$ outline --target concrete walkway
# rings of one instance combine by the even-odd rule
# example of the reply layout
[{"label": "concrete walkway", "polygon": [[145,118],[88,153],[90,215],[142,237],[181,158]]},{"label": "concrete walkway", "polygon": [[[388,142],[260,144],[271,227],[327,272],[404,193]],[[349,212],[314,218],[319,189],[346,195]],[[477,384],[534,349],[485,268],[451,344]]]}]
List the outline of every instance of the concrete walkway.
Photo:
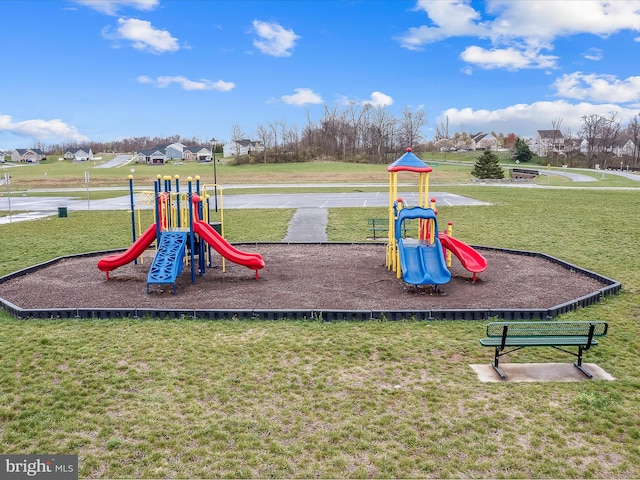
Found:
[{"label": "concrete walkway", "polygon": [[328,218],[328,210],[324,208],[300,208],[296,210],[289,224],[288,231],[283,240],[285,242],[310,242],[315,243],[327,241],[326,229]]}]

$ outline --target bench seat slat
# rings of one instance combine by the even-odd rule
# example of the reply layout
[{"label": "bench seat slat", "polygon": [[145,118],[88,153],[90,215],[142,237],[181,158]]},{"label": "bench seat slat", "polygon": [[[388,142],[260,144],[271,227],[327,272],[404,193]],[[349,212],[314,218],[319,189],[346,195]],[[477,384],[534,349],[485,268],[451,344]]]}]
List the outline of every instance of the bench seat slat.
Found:
[{"label": "bench seat slat", "polygon": [[607,323],[602,321],[577,321],[573,322],[494,322],[487,324],[486,337],[502,337],[503,333],[503,326],[508,325],[507,337],[518,337],[551,336],[555,337],[568,336],[588,336],[590,325],[594,325],[593,337],[598,337],[605,336],[607,332]]},{"label": "bench seat slat", "polygon": [[[573,337],[567,336],[552,336],[514,337],[508,336],[505,341],[505,346],[513,347],[520,346],[578,346],[582,345],[586,346],[588,342],[588,336],[577,336]],[[498,347],[502,345],[502,337],[488,337],[480,340],[481,345],[488,347]],[[596,345],[599,343],[593,338],[591,344]]]}]

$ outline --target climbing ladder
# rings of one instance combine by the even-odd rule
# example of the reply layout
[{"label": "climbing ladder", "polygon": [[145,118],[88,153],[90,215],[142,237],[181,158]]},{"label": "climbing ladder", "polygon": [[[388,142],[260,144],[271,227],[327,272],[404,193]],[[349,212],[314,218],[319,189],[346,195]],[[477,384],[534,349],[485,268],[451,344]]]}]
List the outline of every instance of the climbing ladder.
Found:
[{"label": "climbing ladder", "polygon": [[147,293],[149,293],[149,286],[153,284],[171,284],[175,295],[177,289],[176,280],[177,276],[181,273],[184,265],[184,259],[187,240],[187,234],[184,232],[162,232],[159,246],[148,274],[147,287]]}]

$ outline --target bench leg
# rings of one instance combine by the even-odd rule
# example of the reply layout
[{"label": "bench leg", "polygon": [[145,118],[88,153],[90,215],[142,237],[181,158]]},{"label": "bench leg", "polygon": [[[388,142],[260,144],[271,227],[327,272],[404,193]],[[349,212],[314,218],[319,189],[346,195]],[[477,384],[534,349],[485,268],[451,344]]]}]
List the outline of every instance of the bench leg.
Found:
[{"label": "bench leg", "polygon": [[495,350],[494,363],[493,361],[492,366],[494,369],[498,374],[502,380],[506,379],[506,375],[504,373],[499,367],[499,362],[500,350],[496,346]]},{"label": "bench leg", "polygon": [[579,362],[574,362],[573,365],[577,368],[590,379],[593,378],[593,375],[586,369],[580,364],[577,363]]},{"label": "bench leg", "polygon": [[582,366],[582,359],[583,347],[579,347],[579,349],[577,357],[578,357],[577,361],[572,364],[577,368],[589,378],[593,378],[593,375],[586,369]]}]

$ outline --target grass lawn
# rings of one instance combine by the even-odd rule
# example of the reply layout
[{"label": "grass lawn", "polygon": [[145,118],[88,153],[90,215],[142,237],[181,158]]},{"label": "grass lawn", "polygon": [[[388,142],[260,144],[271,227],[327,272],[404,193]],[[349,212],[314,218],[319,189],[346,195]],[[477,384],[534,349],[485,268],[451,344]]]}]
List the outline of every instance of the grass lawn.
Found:
[{"label": "grass lawn", "polygon": [[[49,160],[40,164],[25,164],[0,170],[0,176],[7,172],[11,177],[11,192],[18,193],[29,191],[29,195],[52,195],[46,190],[58,188],[73,188],[79,197],[86,199],[85,175],[89,174],[89,189],[98,189],[106,187],[117,187],[117,191],[90,191],[91,199],[122,195],[122,191],[128,191],[128,175],[133,176],[136,187],[151,187],[158,175],[179,176],[182,184],[186,184],[186,178],[200,176],[202,183],[212,184],[214,176],[213,163],[200,163],[192,162],[168,165],[160,167],[133,163],[117,168],[98,168],[102,162],[79,162]],[[235,166],[230,164],[230,159],[224,159],[216,163],[216,180],[220,185],[290,184],[292,189],[299,189],[296,184],[316,185],[315,190],[327,191],[334,187],[325,184],[346,182],[363,184],[372,183],[388,184],[389,180],[385,165],[333,162],[313,162],[298,164],[287,163],[262,165],[258,164]],[[470,174],[478,152],[466,152],[458,154],[424,154],[422,158],[434,168],[430,178],[430,185],[458,183],[467,183],[473,178]],[[596,178],[597,182],[580,183],[580,187],[638,187],[637,183],[606,172],[566,169]],[[555,186],[571,186],[571,181],[563,177],[542,175],[535,179],[535,184]],[[505,169],[517,166],[504,158],[501,163]],[[544,166],[532,164],[523,167],[545,170]],[[417,183],[417,179],[410,175],[405,178],[410,183]],[[6,194],[6,187],[0,187],[0,195]],[[554,167],[554,171],[562,171],[561,168]],[[234,194],[241,191],[234,189]]]},{"label": "grass lawn", "polygon": [[[623,292],[596,305],[564,315],[562,319],[603,319],[610,323],[609,335],[585,357],[611,373],[617,380],[567,383],[480,383],[468,364],[490,362],[493,352],[478,345],[486,322],[350,322],[161,320],[157,319],[23,321],[0,312],[0,450],[6,453],[79,453],[80,478],[384,478],[417,477],[528,478],[640,478],[640,270],[638,261],[640,196],[637,190],[563,189],[520,189],[489,186],[441,186],[437,189],[492,202],[491,206],[439,207],[440,223],[453,220],[453,235],[468,243],[544,252],[620,281]],[[1,225],[0,275],[64,254],[125,247],[131,243],[127,212],[74,212],[67,217]],[[226,234],[230,241],[280,241],[294,210],[225,210]],[[368,234],[367,217],[386,217],[385,208],[330,209],[328,232],[331,241],[364,241]],[[526,349],[511,356],[511,361],[571,361],[568,356],[550,349]]]}]

